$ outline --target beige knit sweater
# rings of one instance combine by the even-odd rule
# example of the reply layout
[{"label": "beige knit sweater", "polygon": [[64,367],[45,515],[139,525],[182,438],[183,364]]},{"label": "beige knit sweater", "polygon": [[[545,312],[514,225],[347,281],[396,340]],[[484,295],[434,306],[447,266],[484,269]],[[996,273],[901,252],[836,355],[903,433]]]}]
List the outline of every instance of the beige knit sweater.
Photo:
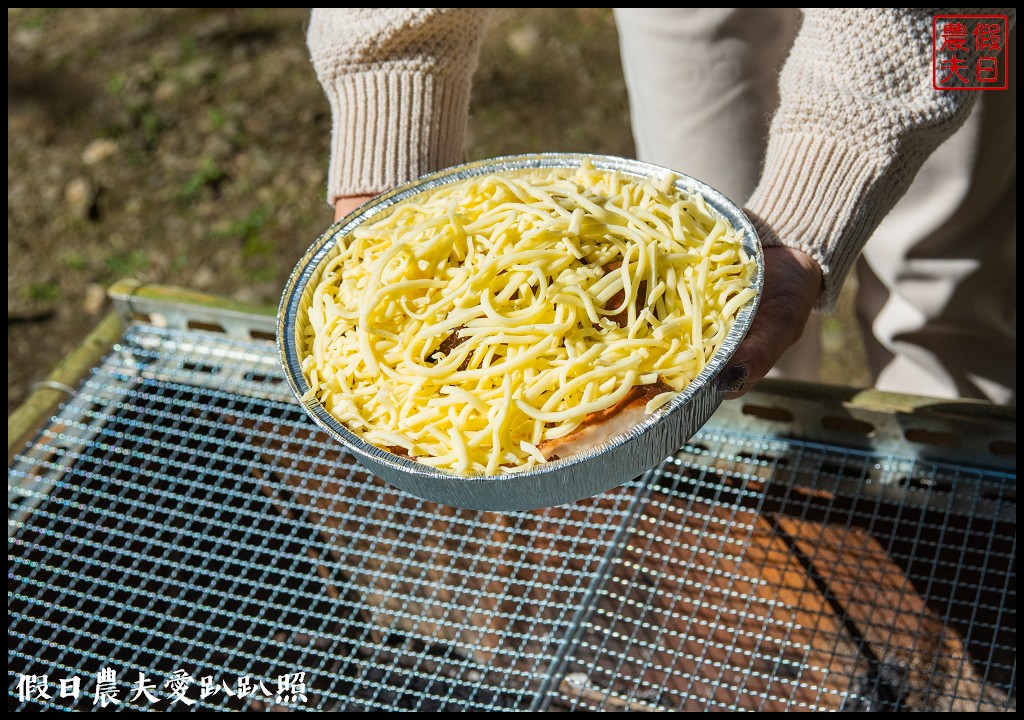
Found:
[{"label": "beige knit sweater", "polygon": [[[767,246],[784,244],[808,252],[823,268],[826,289],[817,307],[824,312],[833,308],[844,280],[866,240],[903,193],[928,155],[963,122],[978,93],[941,91],[932,89],[932,18],[938,9],[805,9],[800,31],[780,77],[780,104],[772,123],[761,181],[745,207]],[[378,193],[422,175],[466,160],[466,133],[472,79],[491,8],[380,8],[372,9],[313,9],[307,37],[312,63],[332,108],[333,122],[327,198]]]}]

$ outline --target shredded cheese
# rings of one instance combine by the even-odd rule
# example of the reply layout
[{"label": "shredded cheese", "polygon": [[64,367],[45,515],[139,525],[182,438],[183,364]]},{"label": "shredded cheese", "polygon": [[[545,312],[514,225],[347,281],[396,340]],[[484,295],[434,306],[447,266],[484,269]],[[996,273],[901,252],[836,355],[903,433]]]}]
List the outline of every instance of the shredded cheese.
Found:
[{"label": "shredded cheese", "polygon": [[546,461],[538,448],[544,441],[573,433],[590,414],[611,408],[635,387],[660,381],[673,389],[649,400],[646,411],[656,411],[689,385],[722,344],[740,309],[753,297],[754,260],[742,249],[740,235],[699,197],[678,191],[671,175],[643,180],[583,163],[580,168],[478,176],[438,188],[416,202],[401,202],[383,217],[371,219],[340,240],[318,279],[297,338],[310,394],[355,434],[380,447],[462,475],[509,473],[528,469]]}]

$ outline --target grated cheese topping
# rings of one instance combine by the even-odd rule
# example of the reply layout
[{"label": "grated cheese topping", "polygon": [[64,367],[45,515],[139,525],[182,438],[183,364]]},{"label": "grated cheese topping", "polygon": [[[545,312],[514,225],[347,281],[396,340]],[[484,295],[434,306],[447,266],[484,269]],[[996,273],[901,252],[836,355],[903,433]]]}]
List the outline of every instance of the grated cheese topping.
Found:
[{"label": "grated cheese topping", "polygon": [[324,265],[297,339],[309,393],[351,431],[373,445],[464,476],[518,472],[543,464],[542,442],[572,434],[590,414],[615,406],[635,387],[660,382],[674,390],[656,395],[646,405],[650,414],[688,386],[722,344],[743,305],[753,297],[754,260],[743,251],[740,235],[699,197],[676,189],[673,176],[642,180],[585,163],[575,169],[545,170],[513,176],[487,174],[439,187],[424,197],[398,204],[382,218],[372,218],[338,242],[335,255]]}]

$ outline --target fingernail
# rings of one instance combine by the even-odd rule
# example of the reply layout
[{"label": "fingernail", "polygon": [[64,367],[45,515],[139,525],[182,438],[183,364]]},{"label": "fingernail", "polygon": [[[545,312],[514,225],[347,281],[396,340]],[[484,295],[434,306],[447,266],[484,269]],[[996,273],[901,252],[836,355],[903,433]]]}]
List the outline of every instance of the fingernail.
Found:
[{"label": "fingernail", "polygon": [[732,393],[740,391],[743,387],[749,374],[747,366],[743,364],[737,364],[729,367],[718,376],[718,389],[723,392],[728,393]]}]

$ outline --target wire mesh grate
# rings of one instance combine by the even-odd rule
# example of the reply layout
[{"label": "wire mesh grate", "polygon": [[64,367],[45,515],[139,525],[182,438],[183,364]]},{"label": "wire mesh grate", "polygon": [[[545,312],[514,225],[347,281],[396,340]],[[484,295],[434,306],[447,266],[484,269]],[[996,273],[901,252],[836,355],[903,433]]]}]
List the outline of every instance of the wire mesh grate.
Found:
[{"label": "wire mesh grate", "polygon": [[502,514],[453,509],[409,497],[370,475],[313,424],[288,395],[272,343],[229,339],[212,333],[134,325],[9,467],[9,709],[263,710],[519,710],[546,711],[1016,709],[1015,473],[920,459],[913,454],[882,454],[713,423],[648,474],[591,500],[540,511]]}]

